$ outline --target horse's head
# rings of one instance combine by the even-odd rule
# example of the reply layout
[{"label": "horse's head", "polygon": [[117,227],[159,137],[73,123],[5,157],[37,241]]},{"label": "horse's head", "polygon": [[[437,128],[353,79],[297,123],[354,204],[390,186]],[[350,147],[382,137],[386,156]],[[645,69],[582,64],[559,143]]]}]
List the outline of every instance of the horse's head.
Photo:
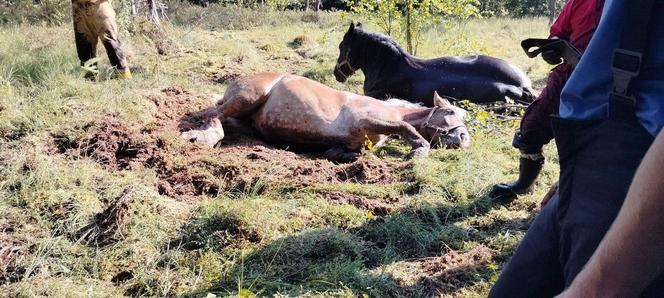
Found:
[{"label": "horse's head", "polygon": [[357,34],[357,31],[362,30],[362,24],[360,23],[355,24],[351,22],[349,29],[345,34],[339,46],[340,53],[334,69],[334,73],[336,80],[342,83],[346,81],[348,77],[352,76],[357,69],[359,68],[358,63],[357,51],[353,52],[352,50],[352,46],[355,34]]},{"label": "horse's head", "polygon": [[466,111],[453,105],[447,100],[434,93],[434,105],[427,117],[420,127],[419,131],[422,136],[430,142],[432,146],[441,146],[447,148],[467,148],[470,144],[470,135],[464,123]]}]

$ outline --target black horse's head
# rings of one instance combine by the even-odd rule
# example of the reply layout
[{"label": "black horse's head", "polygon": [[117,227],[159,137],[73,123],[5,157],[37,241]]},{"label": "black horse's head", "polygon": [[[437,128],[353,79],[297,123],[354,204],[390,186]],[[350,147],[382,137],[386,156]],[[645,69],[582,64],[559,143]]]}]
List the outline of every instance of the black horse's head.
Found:
[{"label": "black horse's head", "polygon": [[360,23],[355,24],[351,22],[349,29],[345,34],[339,46],[340,53],[334,69],[334,73],[336,80],[343,83],[359,68],[359,62],[358,51],[352,51],[354,38],[362,28],[362,24]]}]

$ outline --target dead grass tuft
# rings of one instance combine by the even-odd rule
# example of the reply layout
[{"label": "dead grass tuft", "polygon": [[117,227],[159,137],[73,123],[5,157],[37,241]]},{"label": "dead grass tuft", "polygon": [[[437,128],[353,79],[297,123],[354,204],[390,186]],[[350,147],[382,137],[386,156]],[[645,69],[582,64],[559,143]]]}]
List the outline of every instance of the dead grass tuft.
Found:
[{"label": "dead grass tuft", "polygon": [[390,200],[390,203],[386,203],[380,200],[375,199],[371,199],[361,196],[357,195],[338,192],[325,193],[325,198],[330,202],[338,204],[349,204],[356,207],[360,209],[369,211],[373,214],[379,216],[384,216],[390,214],[394,210],[398,203],[398,198],[394,198]]},{"label": "dead grass tuft", "polygon": [[434,292],[443,293],[450,293],[471,283],[477,278],[477,273],[486,265],[490,262],[494,254],[492,250],[482,245],[479,245],[466,252],[459,252],[446,247],[447,252],[441,256],[428,259],[421,263],[422,268],[427,275],[425,278],[426,283]]},{"label": "dead grass tuft", "polygon": [[129,214],[131,213],[134,202],[130,189],[126,189],[117,200],[111,203],[101,212],[96,214],[90,223],[80,230],[75,237],[77,242],[83,243],[87,245],[98,246],[105,246],[116,242],[122,239],[122,229],[126,222]]}]

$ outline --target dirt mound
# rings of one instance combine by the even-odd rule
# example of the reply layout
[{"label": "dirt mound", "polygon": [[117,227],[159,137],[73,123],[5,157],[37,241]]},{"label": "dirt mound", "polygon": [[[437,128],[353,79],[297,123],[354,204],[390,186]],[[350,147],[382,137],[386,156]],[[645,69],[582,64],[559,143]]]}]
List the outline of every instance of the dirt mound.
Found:
[{"label": "dirt mound", "polygon": [[383,183],[389,181],[395,181],[390,167],[386,163],[380,162],[376,162],[372,159],[361,159],[356,162],[344,167],[337,172],[337,176],[340,181],[363,183]]},{"label": "dirt mound", "polygon": [[15,237],[16,230],[20,227],[20,223],[4,219],[0,219],[0,286],[6,284],[18,281],[24,272],[23,268],[17,266],[17,262],[25,253],[26,248],[20,240]]},{"label": "dirt mound", "polygon": [[105,115],[89,129],[90,133],[80,140],[70,145],[76,148],[80,156],[92,158],[109,169],[124,169],[129,168],[131,161],[136,158],[140,151],[144,150],[146,145],[137,129],[126,124],[114,115]]},{"label": "dirt mound", "polygon": [[330,202],[340,204],[349,204],[361,209],[369,211],[378,216],[382,216],[390,214],[396,206],[397,200],[392,203],[386,203],[379,200],[366,198],[362,196],[351,194],[336,192],[326,193],[325,198]]},{"label": "dirt mound", "polygon": [[[215,196],[224,191],[238,191],[259,194],[273,186],[284,187],[297,187],[325,183],[351,182],[356,183],[391,183],[400,178],[390,169],[398,169],[401,165],[393,166],[391,162],[364,155],[354,163],[338,165],[324,159],[321,154],[311,153],[298,154],[269,145],[256,138],[250,127],[240,121],[225,124],[226,138],[220,142],[220,148],[209,148],[199,144],[183,142],[179,137],[180,132],[200,126],[203,114],[208,112],[212,105],[209,99],[193,95],[188,91],[172,87],[164,89],[159,93],[146,96],[156,107],[155,121],[142,126],[125,122],[116,115],[106,115],[87,127],[85,135],[77,140],[56,142],[60,152],[78,158],[91,158],[110,170],[128,170],[151,169],[155,171],[159,180],[156,186],[159,193],[173,197],[205,195]],[[387,211],[383,210],[376,212],[381,214]]]},{"label": "dirt mound", "polygon": [[477,272],[479,270],[490,261],[493,256],[493,251],[483,245],[479,245],[464,253],[460,253],[447,247],[447,252],[443,256],[426,259],[422,264],[423,271],[427,274],[426,281],[431,288],[438,292],[442,291],[447,292],[462,287],[466,284],[472,282],[472,278],[476,278]]},{"label": "dirt mound", "polygon": [[200,126],[203,114],[211,110],[214,106],[212,99],[200,96],[196,96],[181,88],[177,87],[169,87],[164,89],[158,94],[154,94],[145,96],[155,104],[157,111],[155,118],[154,129],[158,130],[175,129],[182,131],[190,130]]},{"label": "dirt mound", "polygon": [[110,204],[101,212],[95,215],[91,222],[80,230],[75,237],[75,240],[89,245],[98,246],[105,246],[116,242],[121,239],[121,227],[125,224],[128,214],[130,213],[133,200],[130,194],[130,189],[125,189],[121,196],[114,202]]},{"label": "dirt mound", "polygon": [[219,65],[214,62],[207,63],[212,69],[206,73],[208,73],[208,78],[210,81],[222,84],[230,83],[234,81],[247,75],[244,69],[238,65],[243,62],[243,56],[238,56],[233,59],[235,63],[229,64],[221,64]]}]

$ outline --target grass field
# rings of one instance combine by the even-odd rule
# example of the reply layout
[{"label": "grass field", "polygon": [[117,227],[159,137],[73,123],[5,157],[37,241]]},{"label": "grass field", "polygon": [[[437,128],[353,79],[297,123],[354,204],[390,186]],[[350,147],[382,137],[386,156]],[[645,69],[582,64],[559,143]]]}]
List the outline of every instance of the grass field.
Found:
[{"label": "grass field", "polygon": [[[202,148],[179,139],[179,129],[193,125],[191,114],[210,105],[214,94],[222,94],[229,82],[242,75],[265,70],[301,74],[342,90],[361,92],[361,73],[342,85],[335,81],[331,71],[338,54],[337,46],[350,20],[328,12],[316,16],[297,12],[280,13],[218,8],[205,9],[181,6],[164,26],[165,38],[147,24],[140,24],[122,35],[134,73],[133,81],[112,80],[102,48],[101,70],[95,83],[85,80],[78,66],[70,23],[61,26],[9,25],[0,28],[0,296],[15,297],[223,296],[454,297],[484,297],[537,212],[540,199],[557,176],[557,161],[551,144],[546,151],[548,161],[533,193],[505,206],[493,203],[486,195],[492,184],[516,178],[518,153],[509,145],[517,121],[477,109],[470,123],[474,139],[470,149],[457,151],[437,149],[426,160],[404,160],[407,148],[402,141],[392,141],[384,148],[368,150],[355,164],[333,164],[312,153],[295,154],[232,131],[219,149]],[[541,61],[527,59],[517,45],[522,38],[546,36],[547,21],[543,19],[479,19],[463,25],[439,26],[425,33],[417,55],[426,57],[479,52],[504,58],[525,70],[539,87],[548,67]]]}]

